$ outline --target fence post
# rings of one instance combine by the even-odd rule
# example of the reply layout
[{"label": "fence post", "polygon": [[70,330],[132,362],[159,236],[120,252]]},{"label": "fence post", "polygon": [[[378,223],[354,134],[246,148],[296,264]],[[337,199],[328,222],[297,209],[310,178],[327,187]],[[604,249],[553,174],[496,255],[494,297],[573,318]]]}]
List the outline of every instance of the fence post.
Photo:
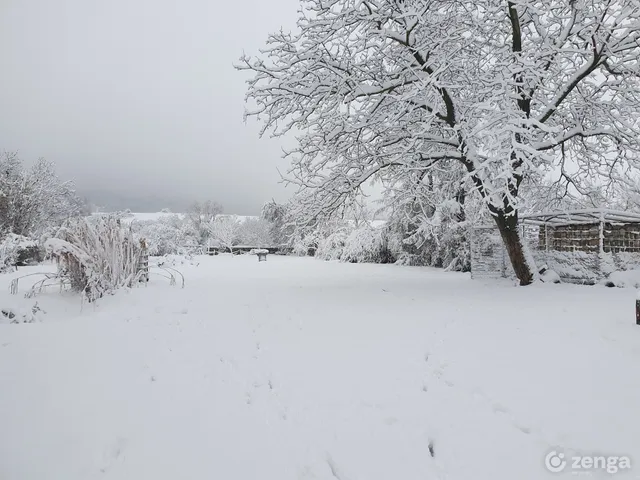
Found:
[{"label": "fence post", "polygon": [[137,271],[139,274],[139,282],[149,282],[149,256],[145,241],[142,239],[140,243],[141,249],[140,255],[138,260]]},{"label": "fence post", "polygon": [[640,325],[640,291],[637,292],[636,301],[636,324],[639,325]]}]

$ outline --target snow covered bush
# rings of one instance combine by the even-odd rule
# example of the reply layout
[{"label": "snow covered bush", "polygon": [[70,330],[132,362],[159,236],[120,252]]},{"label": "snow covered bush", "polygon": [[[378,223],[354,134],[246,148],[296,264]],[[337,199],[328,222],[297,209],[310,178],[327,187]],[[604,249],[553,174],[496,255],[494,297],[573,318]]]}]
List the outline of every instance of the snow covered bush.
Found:
[{"label": "snow covered bush", "polygon": [[139,275],[138,264],[145,244],[134,237],[131,228],[124,228],[118,219],[111,217],[90,218],[81,218],[68,221],[58,232],[56,236],[45,241],[45,248],[58,262],[60,274],[68,278],[73,290],[84,293],[89,301],[93,301],[119,288],[132,285]]},{"label": "snow covered bush", "polygon": [[156,220],[149,220],[138,222],[132,222],[132,229],[138,236],[145,239],[147,245],[148,253],[153,256],[162,256],[172,254],[184,253],[181,251],[189,246],[189,239],[185,231],[182,219],[176,215],[172,215],[168,217],[163,217]]},{"label": "snow covered bush", "polygon": [[0,309],[0,324],[5,323],[13,324],[34,323],[42,321],[42,314],[46,313],[39,306],[37,302],[30,308],[18,307],[6,307]]},{"label": "snow covered bush", "polygon": [[395,257],[388,248],[387,241],[386,229],[382,228],[373,228],[368,225],[364,225],[350,233],[345,242],[340,259],[342,262],[359,263],[392,263],[396,261]]},{"label": "snow covered bush", "polygon": [[347,242],[347,240],[352,231],[352,227],[348,223],[341,221],[332,221],[319,226],[317,230],[318,239],[317,242],[317,248],[315,252],[315,256],[324,260],[340,260]]},{"label": "snow covered bush", "polygon": [[291,245],[293,255],[300,256],[315,256],[318,245],[321,237],[318,231],[309,229],[305,231],[301,230],[298,230],[290,237],[289,242]]},{"label": "snow covered bush", "polygon": [[470,249],[468,239],[469,222],[465,220],[466,216],[461,206],[457,206],[444,202],[430,209],[414,208],[410,211],[403,210],[395,213],[389,223],[389,247],[391,251],[397,258],[397,264],[416,266],[430,266],[455,271],[470,271]]},{"label": "snow covered bush", "polygon": [[599,283],[609,287],[630,288],[640,288],[640,270],[628,270],[624,271],[616,271],[612,272],[605,278],[600,280]]},{"label": "snow covered bush", "polygon": [[544,270],[540,272],[539,277],[542,282],[547,283],[553,283],[557,284],[561,283],[561,279],[557,272],[548,269],[544,269]]},{"label": "snow covered bush", "polygon": [[26,265],[32,263],[36,263],[42,260],[40,250],[36,242],[24,236],[13,234],[8,234],[0,243],[0,272],[12,270],[16,265]]}]

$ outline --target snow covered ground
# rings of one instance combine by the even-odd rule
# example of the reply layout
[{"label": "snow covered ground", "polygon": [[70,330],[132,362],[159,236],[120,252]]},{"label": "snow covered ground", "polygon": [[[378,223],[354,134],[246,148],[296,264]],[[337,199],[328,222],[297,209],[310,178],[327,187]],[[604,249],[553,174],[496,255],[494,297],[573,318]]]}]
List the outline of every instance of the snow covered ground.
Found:
[{"label": "snow covered ground", "polygon": [[12,274],[0,277],[3,304],[29,309],[36,299],[43,310],[39,324],[0,324],[0,480],[181,479],[331,480],[520,479],[571,478],[576,471],[567,463],[563,473],[551,474],[545,467],[545,456],[554,449],[567,455],[601,455],[630,456],[632,466],[611,476],[602,469],[586,469],[591,478],[639,478],[640,456],[640,331],[634,320],[635,290],[543,284],[525,288],[469,280],[468,275],[414,267],[343,264],[300,258],[269,256],[267,262],[258,262],[255,256],[220,256],[199,258],[200,265],[178,265],[186,278],[186,288],[172,287],[166,279],[154,275],[149,286],[119,293],[81,311],[78,297],[50,292],[31,300],[7,293]]}]

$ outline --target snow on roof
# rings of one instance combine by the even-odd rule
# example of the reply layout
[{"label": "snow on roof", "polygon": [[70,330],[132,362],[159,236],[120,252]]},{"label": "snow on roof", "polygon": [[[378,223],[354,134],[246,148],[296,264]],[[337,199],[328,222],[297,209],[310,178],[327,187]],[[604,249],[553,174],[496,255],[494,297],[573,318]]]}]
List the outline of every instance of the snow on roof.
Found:
[{"label": "snow on roof", "polygon": [[175,216],[184,217],[184,213],[158,212],[132,212],[127,216],[121,219],[125,223],[129,223],[134,221],[138,222],[149,221],[158,221],[170,217]]},{"label": "snow on roof", "polygon": [[575,224],[589,224],[602,222],[609,223],[640,223],[640,214],[634,212],[613,210],[609,209],[578,209],[580,210],[557,211],[522,215],[518,218],[525,224],[557,226]]},{"label": "snow on roof", "polygon": [[219,214],[215,217],[221,217],[225,218],[226,217],[230,218],[234,218],[237,222],[242,223],[250,219],[254,219],[256,220],[260,218],[257,216],[247,216],[243,215],[227,214]]}]

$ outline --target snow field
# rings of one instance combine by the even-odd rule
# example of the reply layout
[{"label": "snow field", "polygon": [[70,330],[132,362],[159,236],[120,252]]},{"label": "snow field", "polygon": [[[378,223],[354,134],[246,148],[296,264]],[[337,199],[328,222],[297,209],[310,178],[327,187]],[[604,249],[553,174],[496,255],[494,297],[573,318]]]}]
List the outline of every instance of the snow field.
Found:
[{"label": "snow field", "polygon": [[[7,293],[11,275],[2,276],[2,301],[27,309],[36,299],[45,312],[41,323],[0,326],[0,476],[1,480],[177,478],[365,480],[378,479],[521,479],[570,478],[572,473],[552,474],[545,470],[544,457],[553,448],[584,454],[634,455],[639,450],[640,414],[640,329],[634,321],[635,290],[543,284],[525,288],[471,281],[466,274],[448,273],[428,268],[349,264],[270,255],[265,263],[252,256],[199,257],[199,265],[177,265],[186,276],[186,289],[173,288],[161,277],[153,276],[149,286],[121,292],[80,310],[79,298],[50,292],[31,300]],[[637,478],[639,466],[617,473],[614,478]],[[612,478],[604,471],[592,471],[591,478]]]}]

